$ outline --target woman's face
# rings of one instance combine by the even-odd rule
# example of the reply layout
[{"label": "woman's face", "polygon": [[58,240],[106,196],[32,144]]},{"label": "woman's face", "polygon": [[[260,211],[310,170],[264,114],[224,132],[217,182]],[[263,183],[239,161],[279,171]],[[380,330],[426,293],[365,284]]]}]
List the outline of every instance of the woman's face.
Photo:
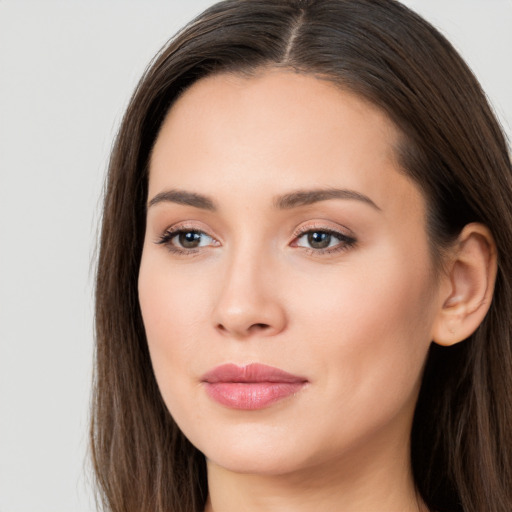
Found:
[{"label": "woman's face", "polygon": [[406,451],[415,402],[440,300],[439,286],[434,276],[426,233],[424,200],[417,186],[399,170],[393,149],[400,137],[384,113],[357,97],[315,77],[269,69],[251,78],[224,74],[200,80],[187,90],[172,107],[161,129],[150,162],[147,226],[139,278],[139,298],[154,370],[164,401],[183,432],[211,463],[234,471],[283,474],[326,464],[357,465],[362,461],[396,456],[398,450]]}]

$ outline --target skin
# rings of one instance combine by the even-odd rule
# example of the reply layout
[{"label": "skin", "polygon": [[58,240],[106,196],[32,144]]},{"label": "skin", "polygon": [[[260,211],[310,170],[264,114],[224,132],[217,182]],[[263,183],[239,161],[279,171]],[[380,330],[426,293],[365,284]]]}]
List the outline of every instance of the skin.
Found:
[{"label": "skin", "polygon": [[[139,298],[155,375],[166,405],[186,436],[207,458],[210,495],[206,511],[424,511],[415,493],[409,460],[409,434],[426,355],[447,296],[448,280],[435,277],[426,230],[426,204],[418,187],[399,169],[393,151],[400,134],[384,113],[358,97],[311,76],[269,69],[250,77],[223,74],[202,79],[189,88],[172,107],[159,133],[150,162],[147,226],[139,278]],[[243,365],[256,362],[272,365],[309,381],[298,393],[258,411],[228,409],[209,398],[200,379],[204,373],[225,362]],[[302,190],[335,189],[355,191],[373,202],[354,198],[334,198],[288,208],[276,208],[274,198]],[[170,190],[186,191],[212,198],[216,211],[160,198]],[[331,237],[331,253],[312,247],[300,230],[340,232],[343,238]],[[171,229],[203,231],[200,248],[180,248],[180,239],[166,234]]]}]

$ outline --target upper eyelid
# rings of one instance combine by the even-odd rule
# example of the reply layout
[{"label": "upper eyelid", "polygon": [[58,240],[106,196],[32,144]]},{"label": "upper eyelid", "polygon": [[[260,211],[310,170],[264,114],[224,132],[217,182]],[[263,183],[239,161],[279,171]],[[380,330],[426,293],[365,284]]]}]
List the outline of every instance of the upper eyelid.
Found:
[{"label": "upper eyelid", "polygon": [[187,232],[188,231],[202,233],[213,238],[218,239],[212,234],[210,230],[202,226],[200,226],[186,221],[171,225],[162,230],[162,234],[171,233]]},{"label": "upper eyelid", "polygon": [[294,237],[297,237],[306,233],[317,230],[318,231],[324,231],[333,234],[338,234],[345,237],[355,238],[355,235],[352,230],[345,226],[339,224],[335,227],[325,224],[321,222],[313,222],[313,224],[303,225],[299,226],[294,232]]},{"label": "upper eyelid", "polygon": [[337,234],[345,236],[348,236],[340,230],[326,227],[307,227],[307,228],[299,230],[298,230],[296,235],[294,236],[301,236],[308,233],[313,232],[324,232],[332,234]]}]

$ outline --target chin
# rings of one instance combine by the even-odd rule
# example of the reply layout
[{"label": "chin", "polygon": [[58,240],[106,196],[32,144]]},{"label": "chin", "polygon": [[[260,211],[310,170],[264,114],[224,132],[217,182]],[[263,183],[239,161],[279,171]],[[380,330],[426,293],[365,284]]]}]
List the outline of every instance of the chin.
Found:
[{"label": "chin", "polygon": [[239,424],[230,428],[219,430],[212,428],[207,434],[195,432],[190,432],[188,437],[192,444],[204,454],[208,462],[232,472],[248,474],[270,475],[279,475],[293,472],[307,464],[307,455],[303,450],[307,443],[301,442],[288,432],[282,432],[280,428],[275,426],[265,428],[260,425],[243,425]]},{"label": "chin", "polygon": [[264,476],[276,476],[288,474],[295,472],[303,468],[302,464],[292,456],[284,454],[274,449],[270,453],[260,450],[249,449],[247,450],[218,450],[220,451],[211,450],[211,456],[206,456],[207,461],[230,472],[242,474],[248,474]]}]

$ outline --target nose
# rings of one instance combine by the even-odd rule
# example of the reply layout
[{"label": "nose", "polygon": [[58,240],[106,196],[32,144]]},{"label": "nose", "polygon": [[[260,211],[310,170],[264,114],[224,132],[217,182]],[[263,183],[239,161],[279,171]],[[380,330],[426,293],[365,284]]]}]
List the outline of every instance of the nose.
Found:
[{"label": "nose", "polygon": [[231,261],[227,267],[214,310],[213,317],[215,328],[223,334],[239,339],[245,339],[254,336],[261,336],[266,337],[276,335],[284,330],[287,322],[286,313],[283,302],[279,297],[282,293],[274,278],[275,272],[270,270],[271,266],[261,258],[240,255],[236,259]]}]

